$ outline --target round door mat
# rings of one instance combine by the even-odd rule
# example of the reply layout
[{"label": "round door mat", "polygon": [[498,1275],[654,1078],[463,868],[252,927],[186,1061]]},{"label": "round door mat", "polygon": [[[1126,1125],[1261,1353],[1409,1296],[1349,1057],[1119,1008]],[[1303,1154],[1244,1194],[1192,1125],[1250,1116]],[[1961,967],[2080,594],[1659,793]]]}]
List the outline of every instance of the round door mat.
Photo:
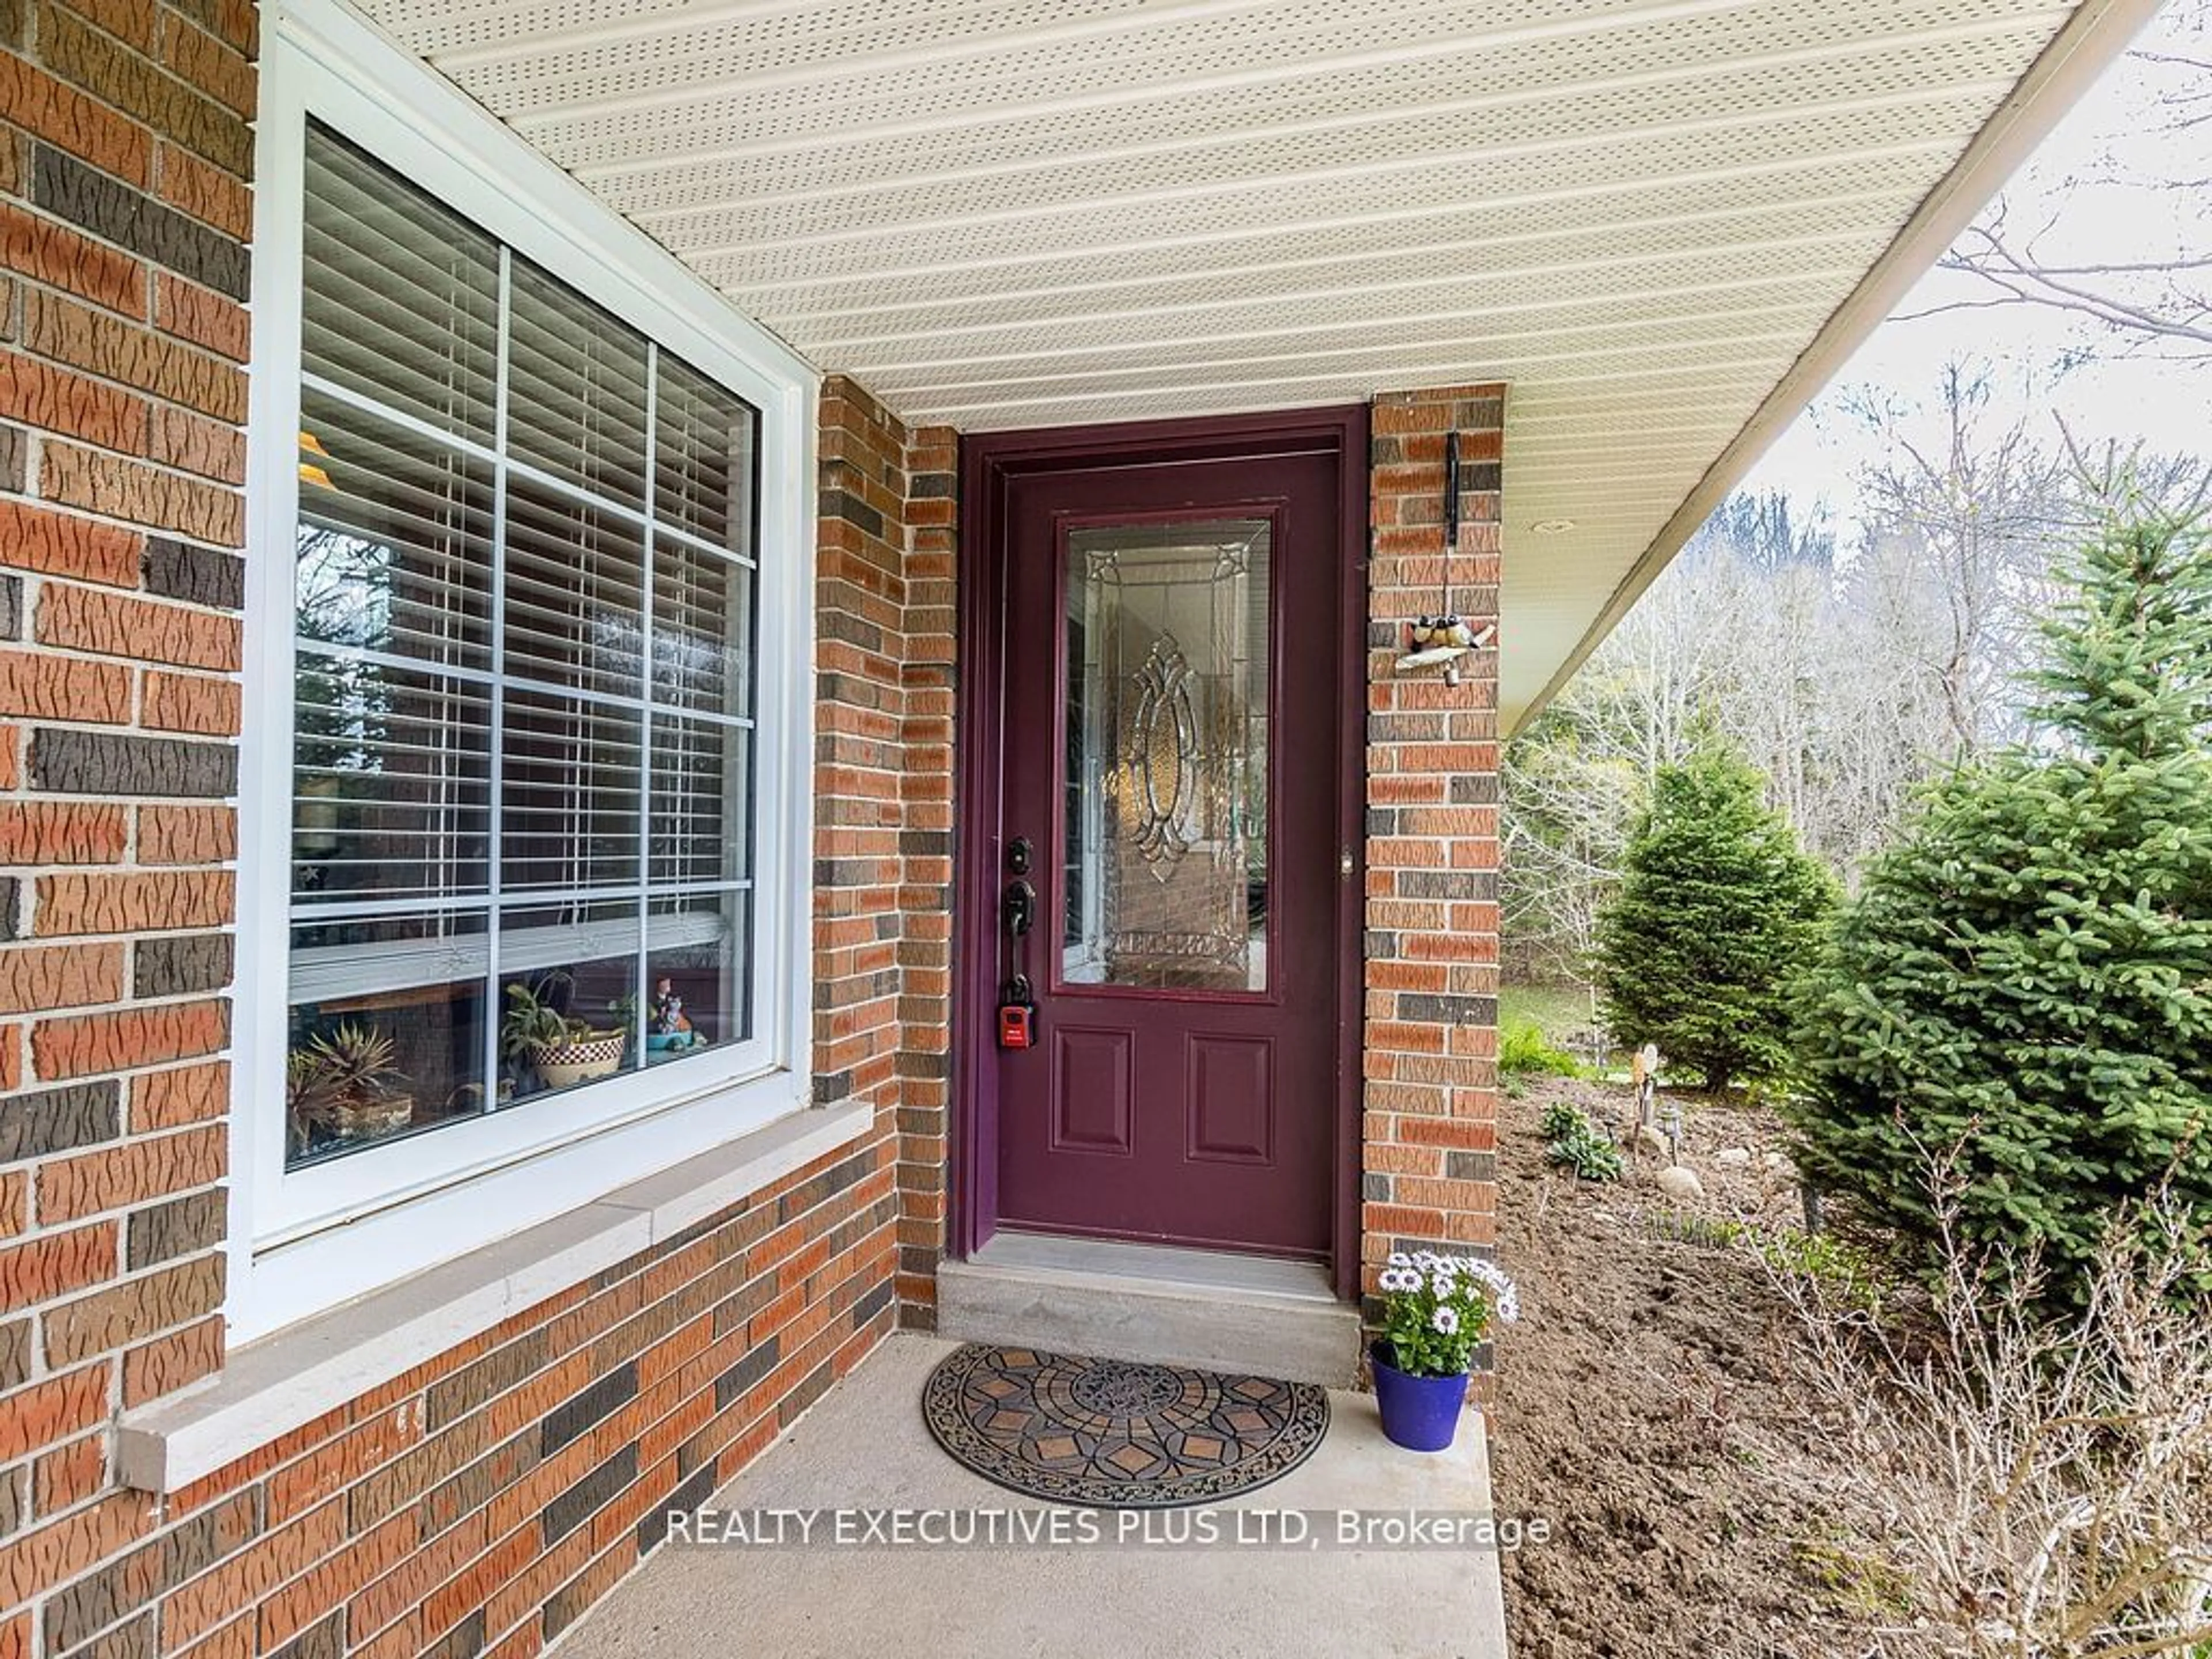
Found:
[{"label": "round door mat", "polygon": [[933,1436],[951,1457],[999,1486],[1051,1502],[1105,1508],[1165,1508],[1214,1501],[1258,1489],[1296,1468],[1321,1443],[1328,1426],[1328,1394],[1319,1387],[1171,1366],[1068,1357],[1019,1348],[968,1343],[939,1363],[924,1385],[923,1413]]}]

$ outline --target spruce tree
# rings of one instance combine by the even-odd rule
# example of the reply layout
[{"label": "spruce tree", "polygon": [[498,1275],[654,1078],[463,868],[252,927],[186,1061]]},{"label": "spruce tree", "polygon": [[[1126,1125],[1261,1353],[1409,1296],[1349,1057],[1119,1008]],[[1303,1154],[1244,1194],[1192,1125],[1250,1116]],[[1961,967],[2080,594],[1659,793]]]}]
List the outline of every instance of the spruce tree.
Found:
[{"label": "spruce tree", "polygon": [[1626,847],[1621,884],[1599,919],[1598,977],[1607,1024],[1616,1041],[1633,1047],[1654,1042],[1670,1061],[1686,1063],[1716,1091],[1739,1081],[1769,1082],[1784,1073],[1790,1055],[1789,986],[1807,968],[1833,901],[1833,884],[1823,867],[1803,851],[1789,823],[1764,804],[1760,775],[1736,754],[1710,743],[1656,775],[1650,803]]},{"label": "spruce tree", "polygon": [[1796,1109],[1808,1176],[1856,1199],[1878,1219],[1932,1248],[1936,1229],[1930,1158],[1952,1158],[1947,1200],[1969,1243],[2039,1254],[2058,1303],[2077,1295],[2083,1267],[2122,1206],[2161,1185],[2212,1226],[2212,551],[2193,526],[2139,512],[2109,518],[2069,563],[2069,598],[2046,623],[2030,742],[1952,775],[1927,794],[1900,842],[1871,866],[1809,988],[1800,1037],[1810,1094]]}]

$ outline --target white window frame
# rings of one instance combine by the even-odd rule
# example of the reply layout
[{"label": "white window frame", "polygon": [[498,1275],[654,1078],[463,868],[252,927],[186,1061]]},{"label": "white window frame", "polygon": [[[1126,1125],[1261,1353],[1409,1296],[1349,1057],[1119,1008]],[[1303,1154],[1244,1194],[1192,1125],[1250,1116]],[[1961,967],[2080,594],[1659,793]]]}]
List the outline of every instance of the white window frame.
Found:
[{"label": "white window frame", "polygon": [[[232,1217],[227,1313],[234,1341],[250,1340],[513,1233],[811,1106],[811,617],[817,376],[812,368],[451,85],[335,0],[284,0],[264,9],[258,121],[249,419],[246,708],[240,801],[239,974],[233,1042]],[[291,848],[294,532],[297,512],[305,143],[310,115],[760,410],[752,876],[751,1032],[747,1041],[298,1170],[285,1169],[283,1070],[288,1035]]]}]

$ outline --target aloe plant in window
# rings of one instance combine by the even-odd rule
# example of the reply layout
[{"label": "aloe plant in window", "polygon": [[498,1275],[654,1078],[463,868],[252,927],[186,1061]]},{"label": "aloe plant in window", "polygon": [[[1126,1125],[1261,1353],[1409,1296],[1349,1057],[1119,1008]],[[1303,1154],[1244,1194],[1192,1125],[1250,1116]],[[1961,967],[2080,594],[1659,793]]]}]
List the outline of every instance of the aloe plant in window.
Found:
[{"label": "aloe plant in window", "polygon": [[301,1152],[319,1137],[336,1141],[356,1141],[389,1134],[405,1126],[412,1116],[415,1104],[407,1075],[398,1068],[396,1047],[388,1033],[348,1021],[313,1037],[287,1057],[287,1094],[290,1130],[295,1145]]}]

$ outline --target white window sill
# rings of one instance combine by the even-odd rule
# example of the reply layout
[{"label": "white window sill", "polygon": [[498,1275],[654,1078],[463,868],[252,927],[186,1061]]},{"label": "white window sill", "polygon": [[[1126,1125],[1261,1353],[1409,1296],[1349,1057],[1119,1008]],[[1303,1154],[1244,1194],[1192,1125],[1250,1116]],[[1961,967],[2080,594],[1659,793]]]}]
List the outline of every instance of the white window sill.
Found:
[{"label": "white window sill", "polygon": [[222,1372],[197,1390],[124,1413],[118,1426],[117,1468],[124,1486],[154,1493],[171,1493],[616,1262],[639,1253],[866,1135],[873,1115],[866,1106],[805,1109],[477,1250],[232,1350]]}]

